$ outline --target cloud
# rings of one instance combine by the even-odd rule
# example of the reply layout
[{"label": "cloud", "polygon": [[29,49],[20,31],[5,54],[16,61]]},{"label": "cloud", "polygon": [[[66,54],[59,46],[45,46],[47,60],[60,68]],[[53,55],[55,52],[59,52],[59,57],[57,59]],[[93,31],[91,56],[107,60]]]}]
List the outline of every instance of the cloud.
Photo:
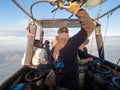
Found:
[{"label": "cloud", "polygon": [[[0,25],[0,42],[3,42],[1,43],[0,44],[0,49],[1,51],[10,50],[16,50],[25,49],[27,41],[27,31],[26,29],[28,25],[28,20],[24,19],[19,22],[14,24],[4,25]],[[44,29],[44,38],[48,40],[52,40],[52,37],[56,36],[56,29],[49,29],[51,28],[47,29],[48,28]],[[37,27],[38,31],[37,29],[37,38],[39,38],[39,27]]]},{"label": "cloud", "polygon": [[25,19],[19,22],[14,24],[4,25],[0,25],[0,36],[25,36],[26,32],[26,28],[28,23],[28,20]]},{"label": "cloud", "polygon": [[[6,39],[10,37],[10,40],[14,35],[16,38],[21,37],[26,37],[27,35],[27,29],[26,31],[29,21],[25,19],[24,19],[19,22],[14,24],[4,25],[0,25],[0,36],[4,38],[2,39]],[[50,39],[57,35],[55,27],[54,29],[52,28],[53,29],[49,28],[45,28],[44,30],[45,34],[44,32],[44,38],[46,39]],[[38,25],[37,30],[37,36],[39,39],[39,32],[40,28]]]},{"label": "cloud", "polygon": [[9,61],[20,60],[21,60],[22,56],[15,54],[17,55],[7,56],[6,55],[5,60]]},{"label": "cloud", "polygon": [[0,52],[6,51],[7,50],[8,51],[9,50],[13,51],[11,50],[25,50],[26,45],[27,41],[27,38],[25,37],[11,36],[4,36],[6,37],[2,37],[0,38],[0,42],[3,42],[1,43],[0,44],[0,49],[1,51]]}]

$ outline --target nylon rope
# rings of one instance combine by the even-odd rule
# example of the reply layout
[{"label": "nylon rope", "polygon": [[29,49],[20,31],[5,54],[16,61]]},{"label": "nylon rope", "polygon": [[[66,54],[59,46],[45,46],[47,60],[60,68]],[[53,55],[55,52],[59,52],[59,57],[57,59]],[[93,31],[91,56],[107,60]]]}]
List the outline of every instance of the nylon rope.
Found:
[{"label": "nylon rope", "polygon": [[104,39],[103,41],[104,43],[107,35],[107,31],[108,29],[109,19],[110,15],[108,13],[107,20],[105,32],[104,37]]},{"label": "nylon rope", "polygon": [[[90,50],[90,54],[92,54],[93,47],[93,43],[95,34],[95,30],[94,33],[93,32],[91,41]],[[96,15],[96,17],[99,17],[102,11],[102,5],[100,5],[97,11],[98,11]]]},{"label": "nylon rope", "polygon": [[[109,15],[108,13],[107,20],[106,27],[104,36],[103,43],[104,45],[105,41],[107,35],[108,25],[109,19]],[[102,55],[102,53],[104,49],[102,47],[102,50],[100,54]]]},{"label": "nylon rope", "polygon": [[[106,38],[108,29],[109,21],[110,16],[114,13],[112,11],[109,15],[108,13],[107,20],[106,27],[104,36],[103,43],[104,45]],[[102,50],[103,52],[103,47]],[[101,53],[102,55],[102,52]]]},{"label": "nylon rope", "polygon": [[104,43],[107,35],[108,24],[109,20],[109,15],[108,13],[107,20],[105,32],[104,37],[104,39],[103,41]]}]

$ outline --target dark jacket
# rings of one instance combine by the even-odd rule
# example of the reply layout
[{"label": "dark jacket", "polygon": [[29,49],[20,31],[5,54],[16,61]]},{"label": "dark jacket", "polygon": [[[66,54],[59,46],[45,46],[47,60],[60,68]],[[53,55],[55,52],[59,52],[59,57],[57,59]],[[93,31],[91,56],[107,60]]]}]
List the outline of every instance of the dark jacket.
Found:
[{"label": "dark jacket", "polygon": [[[80,31],[77,34],[70,38],[69,39],[64,47],[64,48],[61,49],[59,53],[59,57],[58,58],[59,60],[64,62],[64,67],[63,71],[59,76],[59,74],[55,72],[56,76],[56,81],[58,86],[61,87],[68,88],[70,90],[79,90],[80,86],[79,79],[78,64],[77,59],[77,54],[78,48],[85,40],[92,32],[94,29],[94,25],[92,21],[86,12],[87,11],[81,10],[79,10],[77,14],[77,16],[79,20],[82,27]],[[53,55],[54,48],[53,48],[51,52]]]}]

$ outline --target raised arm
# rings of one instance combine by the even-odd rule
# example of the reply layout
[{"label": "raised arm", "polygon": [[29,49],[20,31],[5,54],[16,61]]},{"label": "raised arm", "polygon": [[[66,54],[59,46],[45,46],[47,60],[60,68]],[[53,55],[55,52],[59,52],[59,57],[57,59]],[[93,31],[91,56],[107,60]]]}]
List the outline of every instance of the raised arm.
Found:
[{"label": "raised arm", "polygon": [[75,2],[70,2],[69,4],[69,8],[65,8],[66,10],[77,16],[79,21],[81,25],[81,28],[85,30],[87,33],[87,37],[89,37],[93,31],[95,27],[95,26],[92,19],[90,17],[87,12],[83,9],[81,9],[79,4]]}]

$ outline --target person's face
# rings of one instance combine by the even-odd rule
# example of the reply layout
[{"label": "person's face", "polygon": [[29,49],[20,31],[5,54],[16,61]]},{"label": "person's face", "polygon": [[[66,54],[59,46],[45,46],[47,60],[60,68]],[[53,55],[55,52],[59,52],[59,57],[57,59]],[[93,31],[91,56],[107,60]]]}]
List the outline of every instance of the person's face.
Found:
[{"label": "person's face", "polygon": [[57,34],[59,35],[59,38],[68,38],[69,34],[68,36],[68,33],[67,33],[63,32],[65,33],[61,33]]},{"label": "person's face", "polygon": [[40,47],[40,42],[35,42],[34,46],[39,47]]}]

